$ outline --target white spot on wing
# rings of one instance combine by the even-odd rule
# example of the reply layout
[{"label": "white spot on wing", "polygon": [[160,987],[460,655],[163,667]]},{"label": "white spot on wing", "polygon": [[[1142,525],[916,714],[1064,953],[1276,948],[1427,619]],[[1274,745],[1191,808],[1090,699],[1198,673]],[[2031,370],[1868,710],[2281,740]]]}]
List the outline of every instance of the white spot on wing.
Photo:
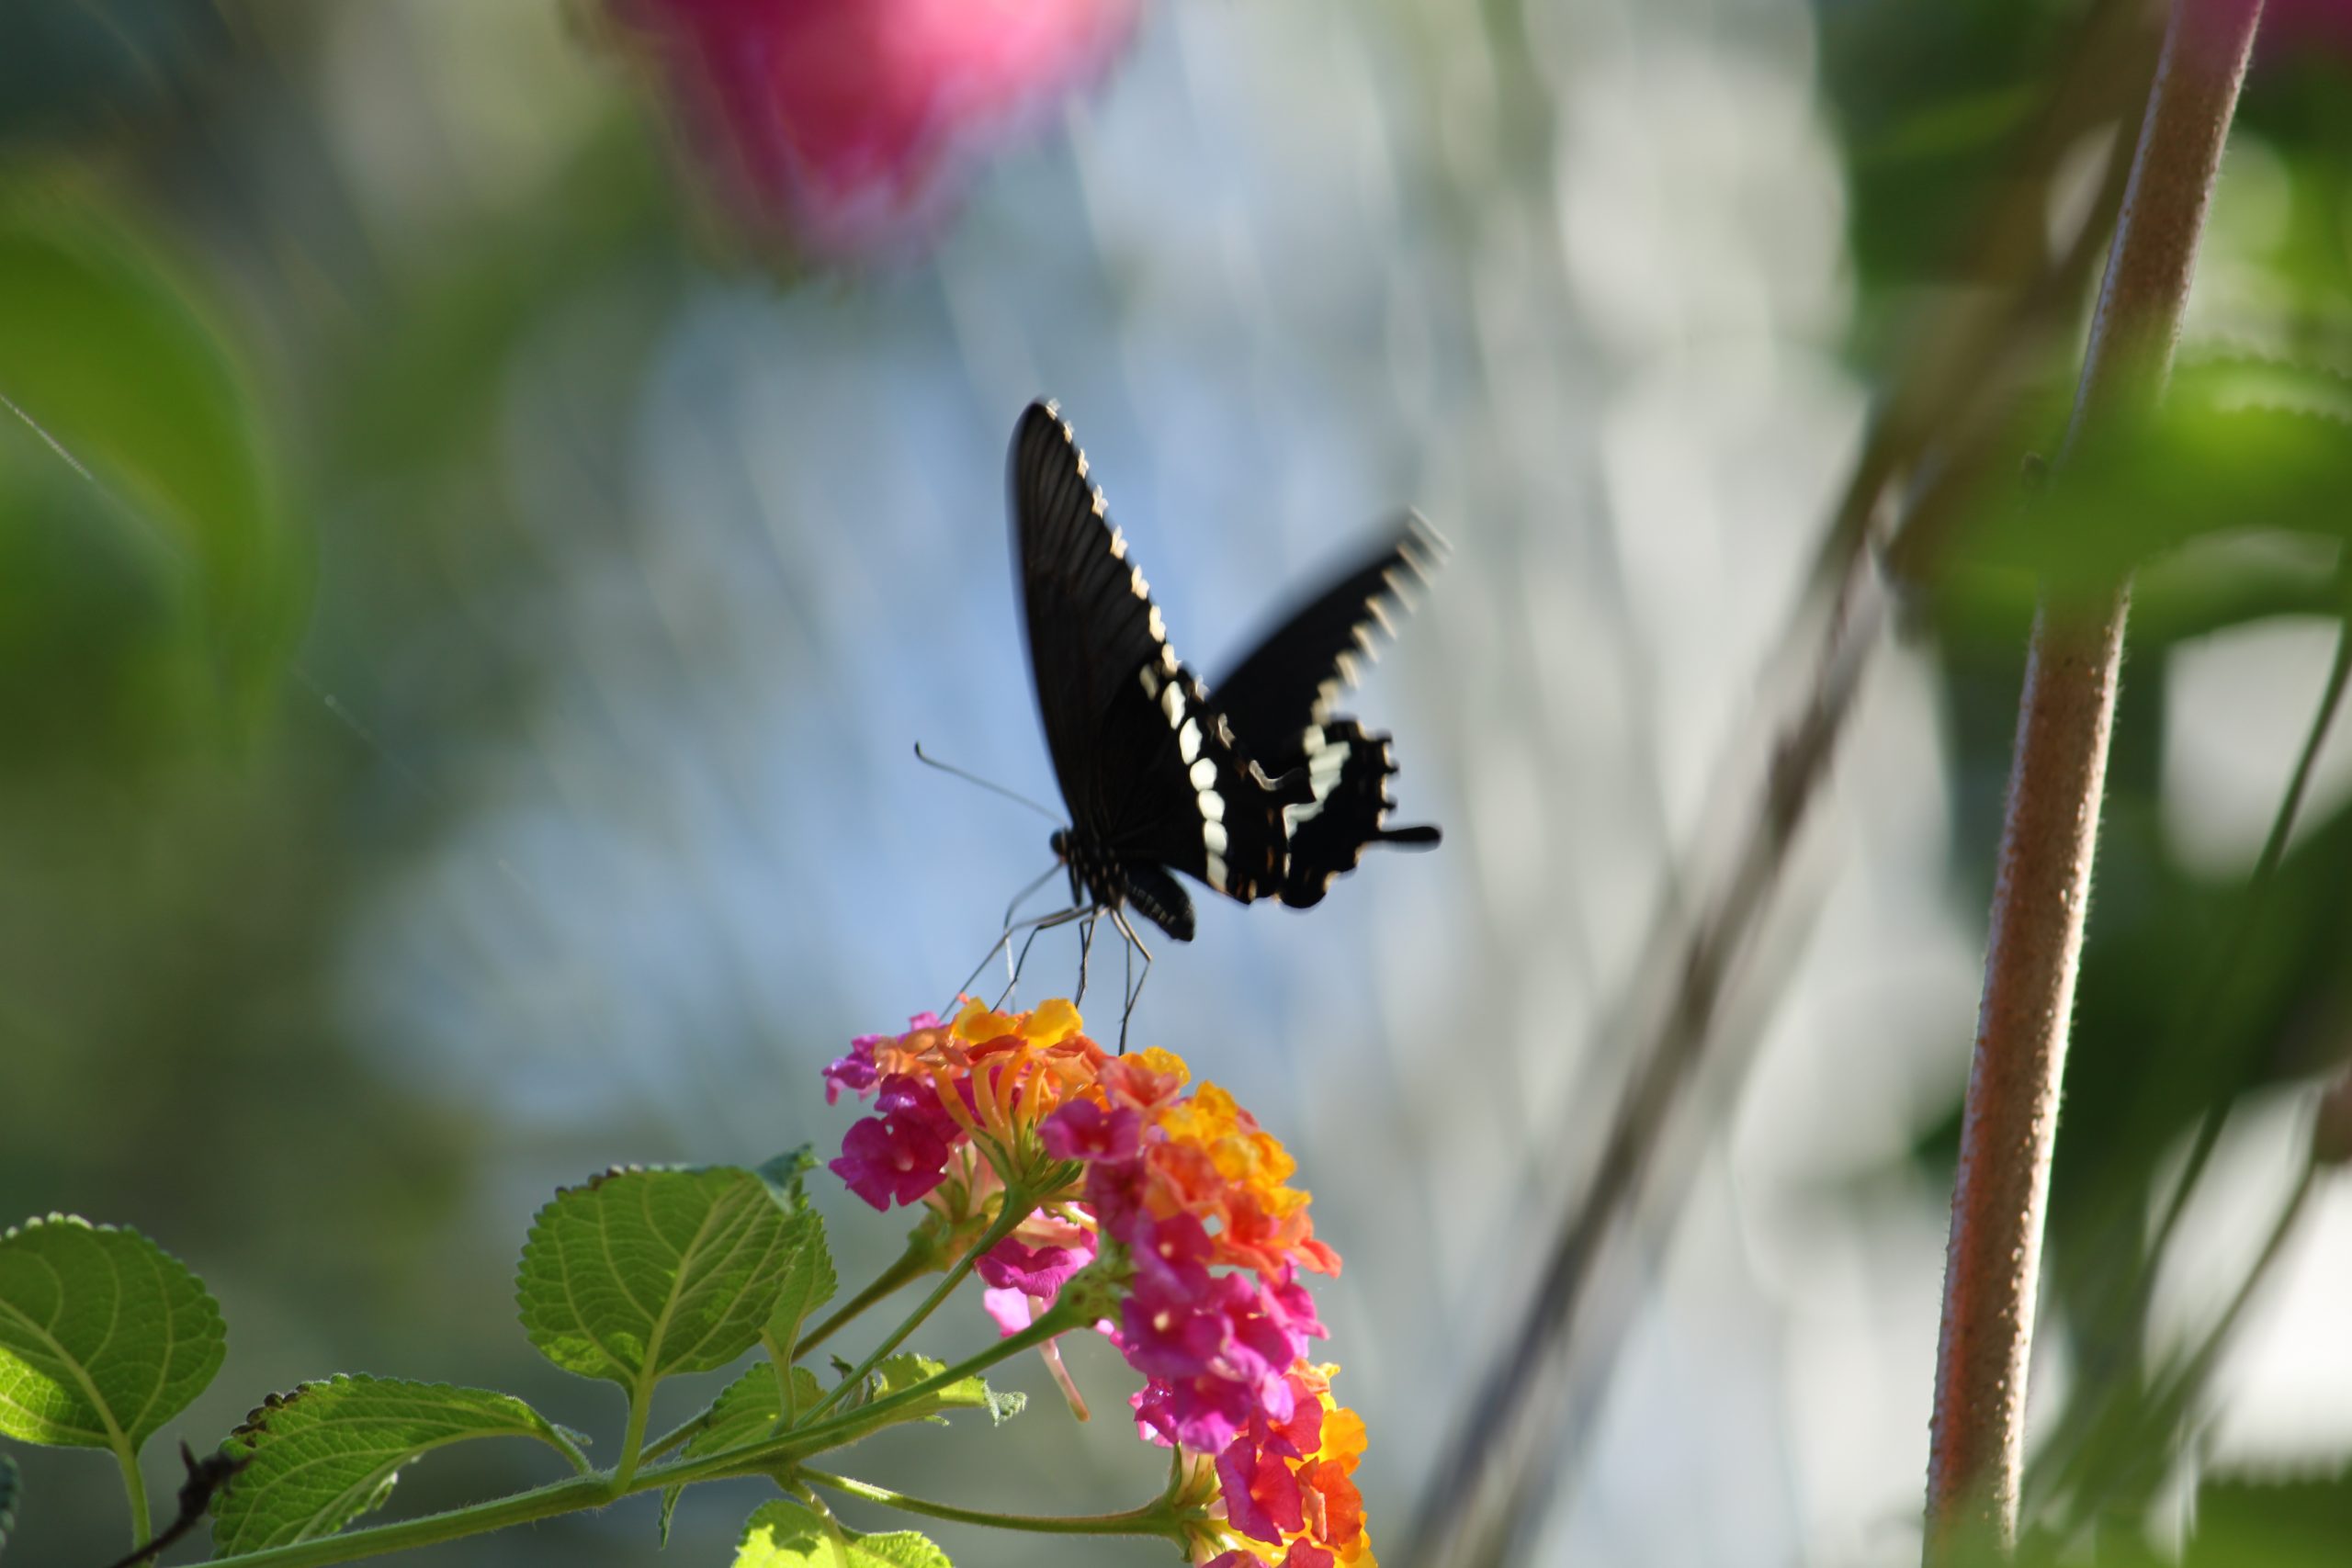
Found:
[{"label": "white spot on wing", "polygon": [[1140,682],[1148,699],[1157,703],[1161,690],[1161,682],[1158,673],[1150,665],[1147,664],[1139,669]]},{"label": "white spot on wing", "polygon": [[1113,527],[1110,547],[1110,553],[1114,559],[1123,559],[1125,553],[1126,546],[1121,530]]},{"label": "white spot on wing", "polygon": [[1216,781],[1216,767],[1214,760],[1204,757],[1191,764],[1188,776],[1196,791],[1207,791],[1213,789]]},{"label": "white spot on wing", "polygon": [[1175,728],[1182,722],[1185,716],[1183,688],[1173,682],[1165,684],[1160,693],[1160,705],[1171,728]]},{"label": "white spot on wing", "polygon": [[1130,587],[1135,595],[1140,599],[1148,598],[1148,585],[1139,568],[1131,569]]},{"label": "white spot on wing", "polygon": [[1167,637],[1166,630],[1161,614],[1157,606],[1153,605],[1149,610],[1148,626],[1150,635],[1156,642],[1165,644]]},{"label": "white spot on wing", "polygon": [[1209,855],[1221,857],[1227,849],[1228,841],[1227,829],[1220,821],[1204,821],[1203,825],[1203,837],[1205,849]]},{"label": "white spot on wing", "polygon": [[1225,803],[1219,792],[1212,788],[1199,791],[1197,796],[1199,809],[1205,821],[1218,823],[1224,821]]},{"label": "white spot on wing", "polygon": [[1227,893],[1227,866],[1220,853],[1211,852],[1205,856],[1205,879],[1213,889],[1220,893]]},{"label": "white spot on wing", "polygon": [[1188,717],[1183,722],[1179,731],[1178,739],[1182,759],[1189,767],[1198,757],[1201,750],[1202,739],[1197,722]]}]

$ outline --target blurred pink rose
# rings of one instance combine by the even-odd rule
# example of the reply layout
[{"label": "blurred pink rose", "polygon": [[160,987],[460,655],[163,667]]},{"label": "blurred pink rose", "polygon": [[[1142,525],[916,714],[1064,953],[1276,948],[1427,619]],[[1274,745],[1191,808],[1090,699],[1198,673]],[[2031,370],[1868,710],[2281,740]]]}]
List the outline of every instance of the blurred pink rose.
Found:
[{"label": "blurred pink rose", "polygon": [[1046,117],[1069,92],[1100,75],[1132,33],[1141,0],[610,0],[617,15],[650,41],[694,135],[756,220],[785,224],[807,247],[838,257],[900,248],[933,231],[960,184],[988,150]]}]

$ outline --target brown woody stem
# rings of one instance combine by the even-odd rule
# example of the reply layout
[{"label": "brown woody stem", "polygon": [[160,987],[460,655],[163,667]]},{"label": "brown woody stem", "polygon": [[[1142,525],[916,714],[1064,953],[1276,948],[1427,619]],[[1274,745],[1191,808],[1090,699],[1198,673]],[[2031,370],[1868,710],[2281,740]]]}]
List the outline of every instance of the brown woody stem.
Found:
[{"label": "brown woody stem", "polygon": [[[1966,1093],[1935,1385],[1926,1523],[1926,1559],[1931,1565],[2015,1544],[2026,1383],[2060,1085],[2083,935],[2129,597],[2120,583],[2090,604],[2045,602],[2036,618],[2028,660],[1989,931],[1979,1031]],[[2167,378],[2207,209],[2260,11],[2260,0],[2176,0],[2144,118],[2083,367],[2067,449],[2071,452],[2121,414],[2153,406]]]}]

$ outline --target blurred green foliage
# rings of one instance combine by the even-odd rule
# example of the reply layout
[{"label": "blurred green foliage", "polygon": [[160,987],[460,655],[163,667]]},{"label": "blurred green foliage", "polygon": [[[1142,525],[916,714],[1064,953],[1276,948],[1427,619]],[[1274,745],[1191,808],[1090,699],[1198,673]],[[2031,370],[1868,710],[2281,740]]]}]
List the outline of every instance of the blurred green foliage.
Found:
[{"label": "blurred green foliage", "polygon": [[96,747],[101,765],[119,766],[143,742],[233,720],[247,725],[274,702],[300,610],[300,548],[276,500],[275,470],[253,392],[222,333],[207,320],[191,288],[114,217],[80,197],[36,188],[0,204],[0,382],[13,417],[0,457],[0,544],[8,570],[0,621],[6,685],[0,693],[0,726],[61,748]]}]

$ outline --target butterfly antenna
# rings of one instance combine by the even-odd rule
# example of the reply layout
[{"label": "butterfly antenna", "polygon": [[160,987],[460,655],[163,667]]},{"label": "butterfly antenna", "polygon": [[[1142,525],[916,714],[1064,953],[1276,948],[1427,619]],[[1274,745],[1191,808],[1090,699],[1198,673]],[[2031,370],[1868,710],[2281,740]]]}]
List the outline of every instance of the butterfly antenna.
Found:
[{"label": "butterfly antenna", "polygon": [[926,765],[953,775],[1018,803],[1058,824],[1064,820],[1061,815],[1028,797],[963,769],[940,761],[927,754],[919,741],[914,744],[914,755]]}]

